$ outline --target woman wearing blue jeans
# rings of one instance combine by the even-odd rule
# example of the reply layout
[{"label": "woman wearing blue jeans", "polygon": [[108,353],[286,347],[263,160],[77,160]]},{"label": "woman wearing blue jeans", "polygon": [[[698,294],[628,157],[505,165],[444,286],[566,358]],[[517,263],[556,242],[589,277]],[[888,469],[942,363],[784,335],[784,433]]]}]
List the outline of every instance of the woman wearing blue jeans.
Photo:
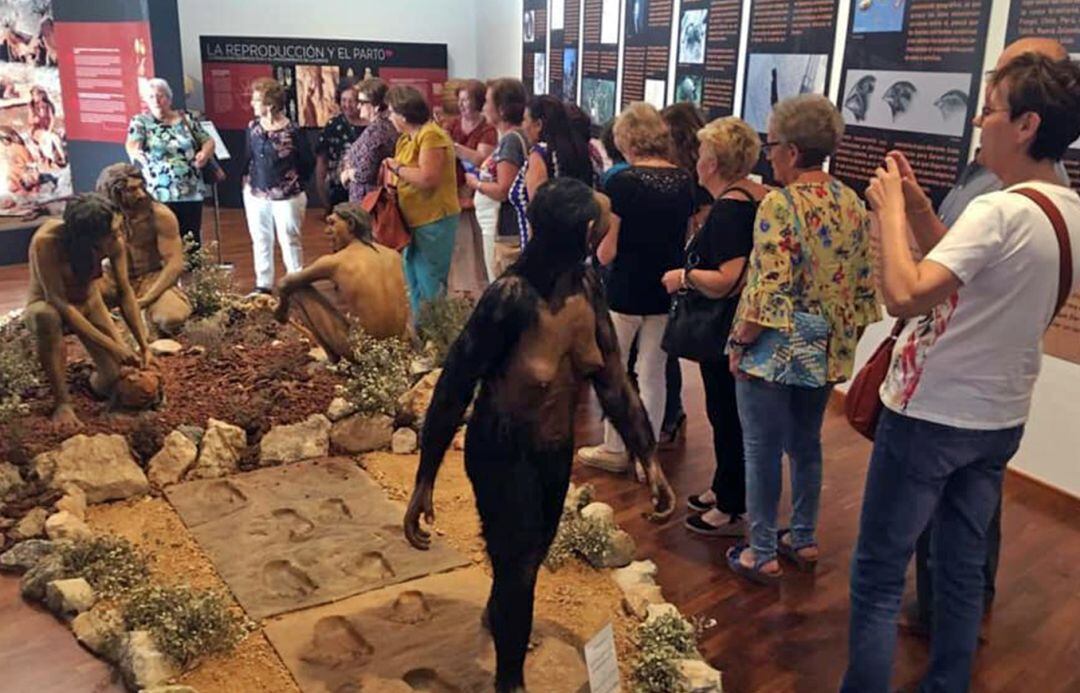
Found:
[{"label": "woman wearing blue jeans", "polygon": [[[879,319],[870,259],[869,216],[856,193],[820,169],[825,159],[833,153],[842,136],[845,123],[836,108],[824,96],[804,95],[779,102],[773,110],[764,147],[775,178],[786,187],[770,192],[759,204],[747,277],[729,344],[729,364],[736,381],[736,395],[746,462],[746,493],[750,543],[735,546],[727,554],[728,565],[738,574],[759,583],[776,583],[781,575],[777,552],[804,568],[813,568],[818,556],[815,533],[822,476],[821,425],[832,386],[851,376],[856,344],[864,326]],[[777,513],[781,492],[783,452],[790,459],[793,506],[790,531],[778,533]],[[790,349],[768,349],[780,338],[808,335],[804,325],[817,325],[816,352],[793,339]]]}]

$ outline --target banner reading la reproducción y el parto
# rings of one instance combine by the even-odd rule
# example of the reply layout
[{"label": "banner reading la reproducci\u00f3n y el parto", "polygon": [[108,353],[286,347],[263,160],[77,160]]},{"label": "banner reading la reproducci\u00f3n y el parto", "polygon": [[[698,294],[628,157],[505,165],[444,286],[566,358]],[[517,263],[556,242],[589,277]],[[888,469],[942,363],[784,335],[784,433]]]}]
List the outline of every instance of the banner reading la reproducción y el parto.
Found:
[{"label": "banner reading la reproducci\u00f3n y el parto", "polygon": [[522,69],[522,79],[527,91],[531,95],[539,95],[548,93],[548,58],[547,49],[548,17],[547,0],[524,0],[522,19],[523,60]]},{"label": "banner reading la reproducci\u00f3n y el parto", "polygon": [[683,0],[680,10],[674,101],[679,102],[691,102],[702,108],[709,120],[734,113],[734,100],[741,36],[742,0]]},{"label": "banner reading la reproducci\u00f3n y el parto", "polygon": [[205,36],[200,38],[206,115],[222,130],[242,130],[252,119],[250,104],[250,85],[256,78],[273,77],[285,86],[287,94],[286,114],[302,128],[321,128],[337,112],[335,89],[341,79],[347,77],[379,76],[391,84],[407,84],[418,88],[432,104],[439,97],[447,77],[447,48],[445,44],[400,43],[321,39]]},{"label": "banner reading la reproducci\u00f3n y el parto", "polygon": [[843,141],[831,162],[832,173],[861,193],[889,150],[898,149],[908,155],[917,176],[937,205],[942,200],[968,162],[973,127],[972,122],[978,102],[991,0],[958,0],[947,4],[931,0],[874,0],[852,4],[838,103],[847,125]]},{"label": "banner reading la reproducci\u00f3n y el parto", "polygon": [[633,102],[644,101],[660,109],[667,105],[668,84],[674,4],[674,0],[627,0],[624,21],[624,51],[620,101],[623,107]]},{"label": "banner reading la reproducci\u00f3n y el parto", "polygon": [[[826,94],[829,84],[839,0],[753,0],[750,9],[750,26],[747,47],[742,116],[755,130],[763,135],[767,132],[768,121],[774,104],[785,98],[807,93]],[[763,158],[754,170],[771,183],[771,169]]]}]

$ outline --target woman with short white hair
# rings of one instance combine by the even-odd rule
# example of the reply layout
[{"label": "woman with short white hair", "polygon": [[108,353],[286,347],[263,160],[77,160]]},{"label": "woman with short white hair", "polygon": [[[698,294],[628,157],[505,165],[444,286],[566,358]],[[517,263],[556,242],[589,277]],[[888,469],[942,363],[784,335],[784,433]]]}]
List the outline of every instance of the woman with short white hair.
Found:
[{"label": "woman with short white hair", "polygon": [[182,235],[191,234],[198,244],[201,240],[201,227],[204,190],[201,170],[213,159],[214,141],[190,114],[174,109],[172,104],[173,92],[166,79],[155,78],[148,81],[144,96],[147,112],[136,115],[130,121],[125,148],[132,162],[142,169],[150,196],[168,207],[176,215]]}]

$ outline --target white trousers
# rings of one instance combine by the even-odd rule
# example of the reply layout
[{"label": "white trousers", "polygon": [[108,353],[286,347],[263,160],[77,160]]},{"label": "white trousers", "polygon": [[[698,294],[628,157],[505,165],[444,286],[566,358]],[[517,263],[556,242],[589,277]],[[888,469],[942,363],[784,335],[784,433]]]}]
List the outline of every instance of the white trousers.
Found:
[{"label": "white trousers", "polygon": [[498,217],[501,203],[477,191],[474,195],[474,203],[477,221],[480,227],[485,266],[489,283],[493,282],[497,278],[494,273],[495,267],[495,246],[498,229]]},{"label": "white trousers", "polygon": [[253,196],[246,188],[243,194],[246,219],[253,246],[254,266],[257,288],[274,289],[274,248],[275,232],[287,272],[298,272],[303,267],[303,254],[301,242],[301,230],[307,202],[306,192],[284,200],[270,200]]},{"label": "white trousers", "polygon": [[[655,437],[658,438],[663,418],[666,394],[665,368],[667,355],[660,346],[668,318],[667,314],[642,316],[622,314],[611,310],[610,315],[613,322],[621,356],[626,361],[636,334],[638,338],[636,369],[639,392]],[[604,448],[613,452],[625,452],[626,446],[609,419],[604,421]]]}]

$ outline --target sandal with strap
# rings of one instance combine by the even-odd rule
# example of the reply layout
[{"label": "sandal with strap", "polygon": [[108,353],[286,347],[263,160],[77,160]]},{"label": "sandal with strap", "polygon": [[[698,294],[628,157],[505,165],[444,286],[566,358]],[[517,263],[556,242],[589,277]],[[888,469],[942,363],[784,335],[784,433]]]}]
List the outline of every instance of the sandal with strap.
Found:
[{"label": "sandal with strap", "polygon": [[738,575],[758,584],[767,586],[778,585],[783,572],[778,570],[774,573],[764,572],[761,567],[775,559],[763,561],[756,557],[753,567],[745,566],[740,560],[742,553],[750,548],[749,544],[740,542],[726,552],[726,559],[730,569]]},{"label": "sandal with strap", "polygon": [[[800,571],[805,572],[813,572],[816,568],[818,558],[806,558],[798,552],[808,548],[817,548],[817,543],[815,542],[796,547],[791,540],[791,529],[785,529],[779,531],[777,535],[777,553],[795,564]],[[788,540],[784,539],[788,536]]]}]

